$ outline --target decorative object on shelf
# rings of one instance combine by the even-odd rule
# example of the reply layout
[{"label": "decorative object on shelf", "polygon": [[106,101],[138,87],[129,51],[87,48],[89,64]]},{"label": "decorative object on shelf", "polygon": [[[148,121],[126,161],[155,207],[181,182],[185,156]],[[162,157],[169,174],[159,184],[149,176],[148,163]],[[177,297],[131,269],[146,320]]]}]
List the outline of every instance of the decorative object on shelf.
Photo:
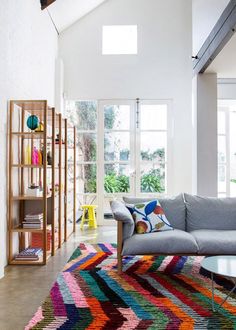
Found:
[{"label": "decorative object on shelf", "polygon": [[37,116],[35,115],[30,115],[27,120],[27,124],[28,128],[32,130],[33,132],[37,127],[38,129],[39,124],[39,120]]},{"label": "decorative object on shelf", "polygon": [[48,151],[47,154],[47,163],[48,165],[52,165],[52,155],[51,151]]},{"label": "decorative object on shelf", "polygon": [[42,150],[38,150],[38,159],[39,165],[42,165],[43,163],[43,154]]},{"label": "decorative object on shelf", "polygon": [[25,157],[24,161],[25,165],[30,165],[31,163],[31,147],[28,145],[27,144],[25,151]]},{"label": "decorative object on shelf", "polygon": [[55,144],[59,144],[59,134],[56,134]]},{"label": "decorative object on shelf", "polygon": [[38,126],[35,130],[35,132],[43,132],[44,130],[44,123],[41,121],[40,121]]},{"label": "decorative object on shelf", "polygon": [[32,164],[35,165],[39,165],[39,159],[38,150],[35,146],[33,149],[32,156]]},{"label": "decorative object on shelf", "polygon": [[33,183],[33,184],[30,185],[27,190],[27,196],[38,197],[42,197],[43,195],[43,191],[40,187]]}]

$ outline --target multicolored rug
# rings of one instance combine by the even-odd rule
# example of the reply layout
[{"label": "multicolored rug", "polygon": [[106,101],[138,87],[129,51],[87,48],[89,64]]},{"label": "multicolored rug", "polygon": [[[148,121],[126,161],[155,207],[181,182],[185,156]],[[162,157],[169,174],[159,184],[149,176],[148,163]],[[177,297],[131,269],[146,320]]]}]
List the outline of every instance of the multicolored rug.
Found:
[{"label": "multicolored rug", "polygon": [[[217,312],[213,313],[211,309],[211,282],[208,272],[199,267],[202,257],[162,257],[124,257],[124,272],[121,276],[117,273],[116,244],[100,244],[96,245],[80,244],[73,254],[51,289],[50,294],[25,329],[85,329],[89,330],[96,329],[104,329],[108,330],[119,329],[151,329],[156,330],[169,329],[195,329],[199,330],[208,329],[236,329],[236,291],[229,299]],[[232,286],[231,282],[216,275],[216,294],[215,298],[216,306],[220,304]]]}]

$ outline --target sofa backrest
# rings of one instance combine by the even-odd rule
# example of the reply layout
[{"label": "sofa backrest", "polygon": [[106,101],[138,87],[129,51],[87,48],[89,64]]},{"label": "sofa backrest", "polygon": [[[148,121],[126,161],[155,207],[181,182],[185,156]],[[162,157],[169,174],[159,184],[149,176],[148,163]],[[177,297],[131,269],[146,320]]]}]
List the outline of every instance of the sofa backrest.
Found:
[{"label": "sofa backrest", "polygon": [[184,194],[184,197],[187,211],[186,218],[187,231],[189,232],[194,230],[203,229],[236,230],[236,198],[215,198],[207,197],[193,196],[188,194]]},{"label": "sofa backrest", "polygon": [[[181,194],[173,198],[159,198],[157,197],[156,199],[158,199],[163,209],[168,220],[173,227],[173,228],[182,230],[186,230],[186,209],[183,197],[183,195]],[[127,197],[123,197],[124,202],[127,204],[134,204],[155,200],[155,196],[151,198]]]}]

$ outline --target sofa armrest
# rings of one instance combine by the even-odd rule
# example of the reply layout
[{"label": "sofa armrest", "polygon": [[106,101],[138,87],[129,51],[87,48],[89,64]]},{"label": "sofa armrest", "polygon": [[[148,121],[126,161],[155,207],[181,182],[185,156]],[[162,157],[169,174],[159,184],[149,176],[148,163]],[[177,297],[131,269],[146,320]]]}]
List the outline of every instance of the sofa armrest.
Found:
[{"label": "sofa armrest", "polygon": [[118,201],[113,201],[110,203],[112,212],[115,220],[119,222],[117,223],[123,223],[123,241],[133,235],[135,226],[134,221],[131,214],[124,204],[122,202]]}]

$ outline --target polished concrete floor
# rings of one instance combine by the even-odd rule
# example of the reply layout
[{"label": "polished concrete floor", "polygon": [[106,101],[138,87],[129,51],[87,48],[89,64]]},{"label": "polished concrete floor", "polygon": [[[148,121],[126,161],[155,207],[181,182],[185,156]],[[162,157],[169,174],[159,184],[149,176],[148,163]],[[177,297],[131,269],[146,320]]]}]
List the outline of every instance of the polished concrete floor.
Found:
[{"label": "polished concrete floor", "polygon": [[116,226],[104,226],[94,230],[86,229],[82,232],[78,229],[76,234],[71,237],[56,254],[53,258],[50,258],[46,266],[8,266],[5,270],[5,277],[0,280],[0,330],[22,330],[31,318],[48,294],[50,289],[58,274],[80,242],[98,243],[99,242],[116,242]]}]

